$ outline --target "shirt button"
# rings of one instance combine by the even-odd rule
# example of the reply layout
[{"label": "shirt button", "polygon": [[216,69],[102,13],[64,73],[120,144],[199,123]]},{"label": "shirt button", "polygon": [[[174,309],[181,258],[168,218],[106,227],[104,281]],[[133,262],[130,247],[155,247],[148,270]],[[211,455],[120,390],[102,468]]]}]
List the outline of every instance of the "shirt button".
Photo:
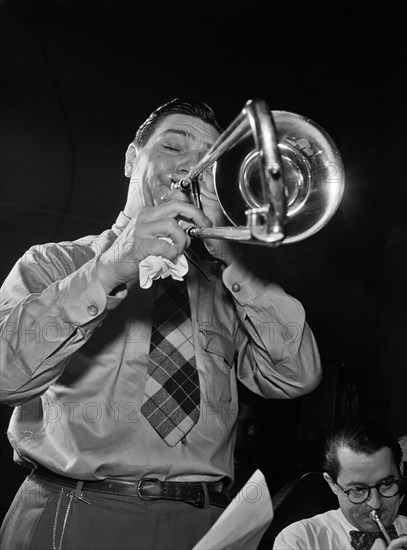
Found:
[{"label": "shirt button", "polygon": [[88,314],[92,316],[96,316],[98,314],[98,310],[97,306],[93,305],[89,305],[87,308],[87,310]]},{"label": "shirt button", "polygon": [[237,283],[234,283],[231,288],[233,292],[237,293],[238,292],[241,290],[241,285]]}]

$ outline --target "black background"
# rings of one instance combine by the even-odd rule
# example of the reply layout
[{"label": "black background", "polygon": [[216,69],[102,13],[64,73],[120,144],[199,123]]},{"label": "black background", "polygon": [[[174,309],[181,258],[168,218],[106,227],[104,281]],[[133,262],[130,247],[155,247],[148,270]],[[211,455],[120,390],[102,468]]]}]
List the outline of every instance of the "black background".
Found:
[{"label": "black background", "polygon": [[[73,239],[110,227],[125,201],[128,180],[123,175],[124,153],[138,126],[156,106],[177,96],[203,99],[213,106],[222,125],[227,126],[250,98],[264,98],[271,109],[295,112],[311,118],[330,134],[340,151],[345,166],[346,188],[341,204],[332,221],[317,234],[305,241],[262,252],[270,263],[270,275],[304,304],[309,322],[318,341],[326,372],[322,386],[308,397],[288,402],[264,402],[242,393],[244,422],[238,448],[237,479],[244,479],[248,470],[258,465],[267,473],[272,491],[277,489],[284,481],[318,465],[317,450],[320,439],[334,422],[347,415],[363,414],[384,421],[398,436],[407,433],[406,296],[406,238],[405,223],[407,139],[406,130],[406,43],[402,3],[263,1],[238,2],[184,1],[11,1],[0,4],[0,65],[1,279],[31,244]],[[1,407],[1,457],[4,509],[23,475],[14,464],[5,434],[11,410]]]}]

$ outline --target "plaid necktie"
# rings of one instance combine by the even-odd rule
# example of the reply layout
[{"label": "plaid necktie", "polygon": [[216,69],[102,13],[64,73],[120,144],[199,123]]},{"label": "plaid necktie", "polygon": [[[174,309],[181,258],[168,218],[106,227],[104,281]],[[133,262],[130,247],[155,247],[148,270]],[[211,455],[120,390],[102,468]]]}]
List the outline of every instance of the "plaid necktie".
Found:
[{"label": "plaid necktie", "polygon": [[[377,538],[384,538],[381,532],[370,533],[354,530],[349,533],[351,537],[351,546],[356,550],[370,550],[374,543]],[[393,524],[387,530],[391,539],[397,538],[398,536],[397,532]]]},{"label": "plaid necktie", "polygon": [[200,393],[198,372],[196,367],[195,354],[192,339],[192,327],[187,289],[185,281],[176,281],[170,277],[156,281],[157,289],[152,326],[152,330],[149,361],[144,399],[141,411],[151,425],[169,446],[173,447],[190,431],[199,418]]}]

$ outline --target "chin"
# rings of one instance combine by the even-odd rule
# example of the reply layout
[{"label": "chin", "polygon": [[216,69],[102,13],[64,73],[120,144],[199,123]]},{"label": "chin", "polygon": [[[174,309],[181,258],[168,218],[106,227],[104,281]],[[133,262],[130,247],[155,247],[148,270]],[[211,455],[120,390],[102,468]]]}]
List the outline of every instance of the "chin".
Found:
[{"label": "chin", "polygon": [[[369,517],[368,513],[367,513],[362,516],[358,518],[355,518],[360,529],[366,532],[373,533],[380,531],[379,527],[378,526],[374,520]],[[387,519],[386,517],[382,519]]]}]

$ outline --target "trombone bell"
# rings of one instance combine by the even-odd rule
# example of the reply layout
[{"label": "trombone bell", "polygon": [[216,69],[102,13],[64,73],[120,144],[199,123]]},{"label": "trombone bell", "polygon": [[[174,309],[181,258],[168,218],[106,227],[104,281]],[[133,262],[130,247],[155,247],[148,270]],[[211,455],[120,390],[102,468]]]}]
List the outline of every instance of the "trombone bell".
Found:
[{"label": "trombone bell", "polygon": [[330,136],[313,121],[300,115],[284,111],[270,111],[264,101],[248,101],[241,113],[217,140],[198,165],[189,173],[188,178],[178,187],[190,189],[196,205],[200,206],[198,177],[209,165],[214,167],[214,181],[217,197],[224,214],[233,226],[220,228],[189,228],[188,233],[194,238],[216,238],[272,246],[297,242],[309,237],[317,232],[332,218],[340,203],[344,189],[344,170],[340,155]]}]

